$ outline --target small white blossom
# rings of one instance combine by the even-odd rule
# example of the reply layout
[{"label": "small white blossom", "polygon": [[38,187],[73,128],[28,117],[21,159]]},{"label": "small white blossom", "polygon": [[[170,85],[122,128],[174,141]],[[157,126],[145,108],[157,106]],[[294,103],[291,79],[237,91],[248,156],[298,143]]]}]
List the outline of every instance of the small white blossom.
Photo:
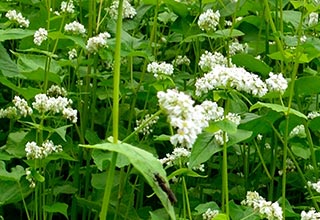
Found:
[{"label": "small white blossom", "polygon": [[[291,172],[295,171],[296,167],[294,164],[294,162],[289,158],[287,158],[286,161],[286,170],[287,172]],[[283,170],[279,170],[278,172],[280,176],[283,174]]]},{"label": "small white blossom", "polygon": [[33,113],[32,108],[28,106],[28,104],[25,99],[18,97],[20,96],[15,96],[13,100],[14,101],[12,101],[19,113],[21,115],[24,117],[28,116],[26,115],[31,115]]},{"label": "small white blossom", "polygon": [[300,138],[305,138],[306,136],[305,128],[304,125],[300,124],[302,125],[297,125],[297,126],[293,128],[289,135],[290,139],[291,138],[296,136]]},{"label": "small white blossom", "polygon": [[35,32],[34,37],[34,44],[38,45],[39,46],[41,45],[43,41],[47,40],[48,33],[46,29],[42,28],[40,28]]},{"label": "small white blossom", "polygon": [[319,14],[315,12],[311,12],[308,18],[309,18],[308,22],[308,26],[313,26],[318,24]]},{"label": "small white blossom", "polygon": [[19,116],[17,108],[12,106],[10,106],[5,109],[0,109],[0,118],[5,118],[14,119],[19,118]]},{"label": "small white blossom", "polygon": [[30,183],[29,187],[31,188],[35,188],[36,184],[35,178],[34,180],[31,170],[31,168],[29,167],[25,169],[26,174],[26,178],[29,182]]},{"label": "small white blossom", "polygon": [[307,117],[310,119],[313,119],[320,116],[320,113],[316,111],[311,111],[313,112],[308,113]]},{"label": "small white blossom", "polygon": [[211,208],[208,208],[205,213],[202,214],[202,216],[203,220],[210,220],[215,219],[213,218],[219,214],[219,211],[217,210],[211,210]]},{"label": "small white blossom", "polygon": [[22,27],[28,28],[30,23],[29,20],[22,16],[23,15],[19,12],[18,14],[16,10],[10,10],[6,13],[5,17],[6,16],[10,21],[18,23],[19,26]]},{"label": "small white blossom", "polygon": [[[159,118],[158,116],[154,117],[151,121],[150,118],[153,116],[149,114],[148,114],[141,120],[136,120],[137,127],[134,128],[134,130],[136,130],[140,129],[139,132],[140,133],[144,134],[142,135],[147,135],[153,132],[152,126],[157,123],[157,122]],[[141,128],[142,124],[144,127]]]},{"label": "small white blossom", "polygon": [[212,52],[205,51],[205,53],[201,55],[200,60],[198,64],[200,67],[202,71],[207,72],[211,71],[214,67],[219,66],[223,66],[227,67],[228,65],[228,59],[218,52],[214,52],[214,54],[210,53]]},{"label": "small white blossom", "polygon": [[27,142],[26,147],[25,145],[25,150],[27,159],[38,159],[42,158],[43,154],[42,156],[42,148],[39,146],[38,146],[36,142],[32,141],[33,142]]},{"label": "small white blossom", "polygon": [[[125,18],[130,18],[130,19],[134,18],[137,13],[134,7],[132,7],[132,6],[128,0],[124,0],[123,3],[123,8],[122,17]],[[119,0],[114,0],[111,5],[108,11],[111,17],[116,18],[118,17],[118,14]]]},{"label": "small white blossom", "polygon": [[64,108],[62,111],[63,116],[67,119],[71,121],[72,123],[76,123],[78,119],[77,116],[77,110],[70,108],[72,107],[66,107],[68,108]]},{"label": "small white blossom", "polygon": [[64,30],[67,32],[72,32],[70,33],[84,35],[86,33],[86,29],[85,28],[82,24],[77,21],[72,21],[74,22],[69,23],[64,26]]},{"label": "small white blossom", "polygon": [[111,35],[107,32],[103,32],[105,33],[101,33],[97,36],[92,37],[88,39],[87,43],[86,48],[89,54],[90,53],[97,53],[100,48],[107,47],[107,39],[111,37]]},{"label": "small white blossom", "polygon": [[71,14],[75,12],[74,7],[75,9],[74,3],[73,5],[73,0],[69,0],[67,1],[62,1],[60,6],[61,12],[65,13],[69,13]]},{"label": "small white blossom", "polygon": [[275,74],[271,72],[269,74],[269,78],[265,80],[267,81],[266,82],[267,86],[270,91],[275,91],[281,93],[279,94],[283,94],[287,88],[288,87],[288,83],[286,79],[283,77],[282,73],[278,74]]},{"label": "small white blossom", "polygon": [[47,91],[47,95],[51,97],[55,97],[62,96],[64,97],[67,96],[67,91],[62,87],[56,85],[52,85]]},{"label": "small white blossom", "polygon": [[316,191],[316,192],[320,193],[320,179],[318,182],[314,183],[313,183],[310,181],[307,182],[307,185]]},{"label": "small white blossom", "polygon": [[172,61],[172,65],[176,66],[183,65],[188,65],[186,66],[190,65],[190,61],[191,62],[189,58],[187,56],[183,56],[179,55]]},{"label": "small white blossom", "polygon": [[229,46],[229,51],[230,55],[234,55],[238,53],[247,53],[248,51],[248,45],[247,43],[241,44],[236,38]]},{"label": "small white blossom", "polygon": [[69,60],[73,60],[73,59],[77,58],[77,50],[74,48],[72,49],[69,51],[68,50],[68,54]]},{"label": "small white blossom", "polygon": [[180,159],[185,159],[189,158],[191,154],[190,150],[180,147],[176,147],[171,154],[167,153],[165,158],[160,159],[160,161],[161,163],[166,165],[166,166],[170,167],[177,164],[182,160]]},{"label": "small white blossom", "polygon": [[169,76],[173,74],[174,69],[172,64],[169,64],[165,62],[157,63],[159,62],[153,62],[149,64],[148,63],[147,70],[148,72],[153,73],[155,78],[158,79],[162,79],[164,74]]},{"label": "small white blossom", "polygon": [[313,208],[311,208],[308,212],[304,211],[301,212],[300,217],[301,215],[301,220],[319,220],[320,218],[320,213],[318,212]]},{"label": "small white blossom", "polygon": [[210,72],[206,74],[201,78],[197,79],[195,84],[196,88],[196,95],[199,96],[203,94],[207,93],[212,90],[228,88],[234,88],[239,91],[243,91],[259,97],[263,96],[268,92],[267,87],[265,83],[261,80],[259,76],[252,73],[247,72],[244,68],[233,67],[215,66]]},{"label": "small white blossom", "polygon": [[209,9],[203,13],[199,16],[198,23],[199,28],[204,31],[211,31],[211,30],[215,31],[217,26],[218,26],[219,22],[220,16],[219,10],[215,12],[214,13],[212,9]]}]

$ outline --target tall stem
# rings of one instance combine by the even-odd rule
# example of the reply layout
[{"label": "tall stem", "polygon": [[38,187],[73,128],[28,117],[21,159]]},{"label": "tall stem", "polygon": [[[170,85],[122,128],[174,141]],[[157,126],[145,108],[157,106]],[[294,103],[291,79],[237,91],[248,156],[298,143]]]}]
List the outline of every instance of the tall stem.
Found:
[{"label": "tall stem", "polygon": [[[116,32],[115,58],[114,72],[113,95],[113,143],[117,144],[118,140],[118,133],[119,111],[119,93],[120,75],[121,41],[122,19],[122,14],[123,0],[119,0],[118,13]],[[107,176],[106,185],[103,199],[102,208],[100,214],[100,219],[102,220],[106,219],[107,215],[111,191],[113,183],[115,168],[117,157],[117,153],[113,151],[111,162]]]}]

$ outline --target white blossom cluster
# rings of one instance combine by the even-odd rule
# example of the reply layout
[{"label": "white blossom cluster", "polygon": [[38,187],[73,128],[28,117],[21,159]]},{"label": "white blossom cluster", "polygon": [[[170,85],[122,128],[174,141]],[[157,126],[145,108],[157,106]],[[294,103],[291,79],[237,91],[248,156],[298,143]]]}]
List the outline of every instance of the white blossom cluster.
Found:
[{"label": "white blossom cluster", "polygon": [[64,26],[64,30],[67,32],[71,32],[73,34],[77,34],[84,35],[86,33],[86,29],[85,28],[82,24],[77,21],[72,21],[74,22],[69,23]]},{"label": "white blossom cluster", "polygon": [[215,31],[217,26],[218,26],[220,17],[220,13],[218,9],[215,13],[212,9],[208,9],[199,16],[198,23],[199,28],[204,31],[211,31],[211,30]]},{"label": "white blossom cluster", "polygon": [[[289,158],[287,158],[286,161],[286,168],[287,172],[291,172],[295,171],[296,167],[294,164],[294,162]],[[283,174],[283,170],[279,170],[278,173],[280,176]]]},{"label": "white blossom cluster", "polygon": [[314,183],[313,183],[310,181],[307,182],[307,185],[311,188],[315,190],[316,192],[320,193],[320,179],[318,182]]},{"label": "white blossom cluster", "polygon": [[229,51],[230,55],[234,55],[238,53],[247,53],[248,51],[248,44],[246,43],[242,44],[237,40],[233,41],[229,46]]},{"label": "white blossom cluster", "polygon": [[246,197],[247,198],[240,203],[243,205],[252,207],[255,211],[259,212],[261,216],[269,220],[282,220],[283,218],[283,213],[282,209],[277,202],[272,203],[271,201],[267,201],[255,191],[254,192],[248,191]]},{"label": "white blossom cluster", "polygon": [[39,46],[41,45],[43,41],[47,40],[48,35],[48,31],[47,30],[43,28],[40,28],[35,32],[34,37],[34,41],[33,39],[34,44],[35,44]]},{"label": "white blossom cluster", "polygon": [[269,77],[270,78],[266,79],[266,83],[269,91],[273,91],[278,92],[281,94],[283,94],[287,88],[288,87],[288,83],[286,79],[283,77],[282,73],[278,74],[275,74],[271,72],[269,73]]},{"label": "white blossom cluster", "polygon": [[308,26],[313,26],[318,24],[319,14],[316,12],[311,12],[308,18],[308,22],[307,20]]},{"label": "white blossom cluster", "polygon": [[[149,114],[148,114],[141,120],[136,120],[136,125],[137,125],[134,129],[134,130],[138,130],[139,128],[139,133],[142,133],[143,135],[147,135],[153,132],[152,126],[157,123],[157,122],[159,118],[158,116],[154,117],[151,121],[150,118],[153,116]],[[143,126],[142,128],[140,127]]]},{"label": "white blossom cluster", "polygon": [[268,91],[266,84],[261,80],[259,76],[252,73],[246,71],[244,68],[234,67],[215,66],[210,72],[205,74],[202,78],[197,79],[195,84],[196,88],[196,96],[200,96],[207,93],[212,90],[220,88],[234,88],[239,91],[243,91],[259,97],[264,96]]},{"label": "white blossom cluster", "polygon": [[27,27],[29,27],[30,21],[24,17],[23,16],[19,11],[19,13],[15,10],[9,10],[5,15],[10,21],[15,22],[21,27],[29,28]]},{"label": "white blossom cluster", "polygon": [[75,9],[74,3],[73,5],[73,0],[70,0],[66,1],[62,1],[60,7],[62,13],[69,13],[71,14],[75,12],[74,7]]},{"label": "white blossom cluster", "polygon": [[52,97],[56,97],[61,96],[66,97],[67,95],[67,91],[62,87],[56,85],[52,85],[47,91],[47,95]]},{"label": "white blossom cluster", "polygon": [[[127,18],[131,19],[134,18],[137,13],[134,7],[132,6],[128,0],[124,0],[123,3],[123,7],[122,16],[123,18]],[[118,17],[118,14],[119,0],[114,0],[111,5],[108,11],[111,17],[116,18]]]},{"label": "white blossom cluster", "polygon": [[4,109],[0,109],[0,118],[8,118],[13,119],[23,117],[25,117],[32,114],[33,112],[32,108],[28,106],[28,104],[26,100],[17,96],[15,96],[12,102],[13,102],[14,106],[10,106]]},{"label": "white blossom cluster", "polygon": [[111,37],[111,35],[107,32],[103,32],[96,36],[89,38],[87,42],[86,48],[89,54],[90,53],[97,53],[100,48],[107,47],[107,39]]},{"label": "white blossom cluster", "polygon": [[316,111],[311,111],[313,112],[309,112],[307,116],[309,120],[310,119],[313,119],[320,116],[320,113]]},{"label": "white blossom cluster", "polygon": [[208,119],[213,120],[222,116],[224,110],[215,103],[208,101],[202,105],[198,105],[194,106],[194,101],[190,96],[176,90],[168,90],[165,92],[161,91],[156,94],[158,98],[160,107],[168,116],[168,120],[171,125],[172,126],[177,129],[177,133],[170,138],[171,143],[175,146],[179,143],[183,147],[191,149],[197,137],[197,135],[201,133],[203,128],[208,127]]},{"label": "white blossom cluster", "polygon": [[214,54],[208,51],[204,51],[206,52],[202,54],[200,58],[200,60],[198,64],[200,67],[202,71],[207,72],[211,71],[213,68],[219,65],[220,66],[228,66],[228,59],[218,52],[214,52]]},{"label": "white blossom cluster", "polygon": [[303,124],[299,125],[298,125],[292,129],[293,130],[289,133],[289,137],[292,138],[296,136],[300,138],[305,138],[306,136],[305,128]]},{"label": "white blossom cluster", "polygon": [[311,209],[307,212],[306,211],[302,211],[300,215],[301,216],[301,220],[319,220],[320,218],[320,214],[319,212],[315,212],[317,211],[313,208]]},{"label": "white blossom cluster", "polygon": [[25,169],[26,174],[26,178],[29,182],[30,183],[29,187],[31,188],[35,188],[36,184],[36,180],[34,179],[32,174],[31,172],[31,168],[29,167]]},{"label": "white blossom cluster", "polygon": [[43,142],[41,146],[38,146],[36,142],[32,141],[33,142],[27,142],[25,148],[26,156],[28,160],[31,159],[41,159],[45,158],[49,155],[55,152],[61,152],[62,150],[62,146],[60,145],[54,145],[54,143],[50,140],[45,140],[47,141]]},{"label": "white blossom cluster", "polygon": [[68,52],[68,56],[69,60],[75,60],[73,59],[77,58],[77,50],[74,48],[73,48],[69,51]]},{"label": "white blossom cluster", "polygon": [[149,63],[147,67],[147,71],[150,73],[153,73],[155,78],[158,79],[163,79],[165,74],[169,76],[172,75],[174,70],[173,65],[165,62],[157,63],[159,62],[151,62],[153,63]]},{"label": "white blossom cluster", "polygon": [[219,214],[219,211],[217,210],[211,210],[211,208],[208,208],[202,215],[203,220],[210,220],[215,219],[213,218]]},{"label": "white blossom cluster", "polygon": [[172,65],[175,66],[184,65],[188,65],[186,66],[190,65],[190,61],[191,62],[189,58],[187,56],[183,56],[179,55],[172,61]]}]

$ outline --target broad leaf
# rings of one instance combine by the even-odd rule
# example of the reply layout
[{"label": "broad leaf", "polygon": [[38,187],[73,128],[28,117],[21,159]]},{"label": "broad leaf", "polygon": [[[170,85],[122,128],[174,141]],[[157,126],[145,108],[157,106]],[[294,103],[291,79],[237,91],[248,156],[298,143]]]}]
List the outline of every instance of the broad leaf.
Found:
[{"label": "broad leaf", "polygon": [[[80,146],[88,148],[96,149],[113,151],[123,155],[127,157],[131,164],[143,175],[146,180],[158,197],[162,203],[162,204],[172,219],[175,219],[174,209],[171,203],[168,198],[168,196],[162,189],[155,179],[155,173],[163,177],[166,177],[166,173],[161,164],[159,160],[150,153],[141,149],[125,143],[120,143],[116,144],[112,143],[102,143],[104,144],[88,145],[80,145]],[[163,178],[166,185],[169,185],[167,179]]]},{"label": "broad leaf", "polygon": [[232,57],[232,63],[236,64],[238,66],[243,67],[250,71],[258,73],[260,73],[265,76],[267,76],[272,70],[272,68],[265,63],[249,54],[237,54],[233,56]]},{"label": "broad leaf", "polygon": [[0,42],[2,41],[9,40],[13,40],[20,39],[31,36],[33,35],[35,31],[26,29],[6,29],[4,30],[0,30]]},{"label": "broad leaf", "polygon": [[19,182],[22,176],[24,176],[26,173],[23,167],[18,165],[15,167],[11,169],[11,172],[7,172],[5,165],[6,164],[2,161],[0,161],[0,179],[3,180],[9,180]]},{"label": "broad leaf", "polygon": [[12,77],[25,78],[19,71],[17,66],[15,62],[12,61],[6,50],[2,45],[0,42],[0,71],[4,77]]},{"label": "broad leaf", "polygon": [[68,205],[66,203],[62,203],[58,202],[56,203],[55,203],[51,205],[45,205],[44,208],[45,211],[51,213],[60,213],[64,215],[66,219],[67,218],[68,220],[68,211],[67,213]]}]

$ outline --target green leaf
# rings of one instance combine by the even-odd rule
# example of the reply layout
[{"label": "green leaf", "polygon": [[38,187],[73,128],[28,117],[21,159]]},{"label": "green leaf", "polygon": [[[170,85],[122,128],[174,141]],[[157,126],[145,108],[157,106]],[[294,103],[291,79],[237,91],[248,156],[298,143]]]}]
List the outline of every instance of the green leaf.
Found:
[{"label": "green leaf", "polygon": [[66,219],[67,218],[68,220],[68,211],[67,213],[68,205],[66,203],[62,203],[58,202],[56,203],[55,203],[51,205],[46,205],[43,207],[46,212],[53,213],[60,213],[64,215]]},{"label": "green leaf", "polygon": [[304,76],[306,77],[301,77],[296,80],[295,81],[295,94],[297,94],[299,96],[307,96],[315,94],[320,93],[320,77],[318,76]]},{"label": "green leaf", "polygon": [[26,175],[25,171],[23,167],[18,165],[15,167],[11,169],[11,172],[7,172],[6,170],[6,166],[4,162],[2,161],[0,161],[0,179],[3,180],[9,180],[19,182],[22,176]]},{"label": "green leaf", "polygon": [[232,57],[232,63],[236,64],[238,66],[243,67],[248,70],[253,72],[260,73],[264,76],[267,76],[272,70],[272,68],[262,61],[256,58],[250,54],[237,54],[233,56]]},{"label": "green leaf", "polygon": [[0,72],[1,72],[3,76],[11,78],[14,77],[23,78],[27,78],[20,74],[20,73],[17,66],[15,62],[12,61],[6,50],[2,45],[0,42],[0,58],[1,56],[0,63]]},{"label": "green leaf", "polygon": [[33,35],[35,31],[34,30],[22,29],[6,29],[4,30],[0,30],[0,42],[3,41],[7,40],[11,40],[22,39]]},{"label": "green leaf", "polygon": [[0,177],[0,186],[1,184],[0,191],[0,205],[8,204],[12,203],[16,203],[22,200],[22,195],[25,197],[29,195],[32,191],[32,189],[30,189],[28,181],[22,181],[20,184],[15,181],[11,181],[3,180]]},{"label": "green leaf", "polygon": [[235,29],[222,29],[224,30],[219,30],[214,33],[215,37],[216,36],[215,38],[232,38],[239,37],[244,35],[244,33],[239,30]]},{"label": "green leaf", "polygon": [[164,0],[164,2],[167,6],[173,10],[173,12],[183,18],[187,16],[189,12],[188,7],[186,6],[187,5],[173,0]]},{"label": "green leaf", "polygon": [[180,169],[176,170],[173,172],[168,176],[168,180],[172,179],[173,177],[183,175],[191,177],[193,177],[204,178],[208,176],[204,176],[200,175],[199,174],[192,170],[187,168],[178,168]]},{"label": "green leaf", "polygon": [[[101,171],[106,169],[108,164],[107,165],[108,161],[111,161],[112,155],[112,154],[113,153],[102,150],[94,149],[91,155],[98,169]],[[129,165],[130,162],[128,161],[127,157],[121,154],[117,156],[116,166],[119,168]]]},{"label": "green leaf", "polygon": [[195,208],[195,209],[197,212],[197,214],[201,214],[206,212],[209,208],[212,210],[220,210],[219,205],[218,207],[217,203],[212,201],[213,202],[209,202],[197,205]]},{"label": "green leaf", "polygon": [[56,195],[63,194],[75,194],[78,190],[78,188],[74,187],[71,183],[69,184],[67,184],[59,186],[55,186],[53,189],[53,195],[58,196]]},{"label": "green leaf", "polygon": [[291,147],[292,151],[295,155],[304,159],[309,159],[311,155],[310,149],[305,147],[303,144],[299,143],[293,143]]},{"label": "green leaf", "polygon": [[13,132],[9,134],[5,148],[6,152],[7,152],[12,155],[13,155],[18,158],[21,158],[26,156],[25,147],[26,142],[27,144],[27,139],[28,133],[26,132],[20,131],[18,132]]},{"label": "green leaf", "polygon": [[[289,108],[281,105],[271,103],[267,103],[257,102],[257,103],[252,106],[251,105],[250,111],[254,110],[255,109],[259,109],[263,107],[265,107],[277,112],[281,112],[287,115],[288,109]],[[289,114],[293,114],[299,117],[303,118],[307,120],[307,117],[302,113],[294,109],[290,108]]]},{"label": "green leaf", "polygon": [[66,132],[67,128],[73,126],[71,125],[64,125],[66,126],[62,126],[58,128],[53,129],[53,131],[57,133],[62,139],[64,141],[66,141],[65,135],[66,137]]},{"label": "green leaf", "polygon": [[141,149],[125,143],[120,143],[116,144],[112,143],[102,143],[104,144],[88,145],[79,145],[82,147],[90,148],[94,149],[107,150],[119,153],[127,157],[131,164],[143,175],[146,180],[158,197],[162,203],[162,204],[172,219],[175,219],[174,209],[166,194],[155,180],[155,174],[158,174],[163,177],[166,185],[170,185],[169,184],[166,178],[166,173],[161,164],[159,160],[150,153]]}]

